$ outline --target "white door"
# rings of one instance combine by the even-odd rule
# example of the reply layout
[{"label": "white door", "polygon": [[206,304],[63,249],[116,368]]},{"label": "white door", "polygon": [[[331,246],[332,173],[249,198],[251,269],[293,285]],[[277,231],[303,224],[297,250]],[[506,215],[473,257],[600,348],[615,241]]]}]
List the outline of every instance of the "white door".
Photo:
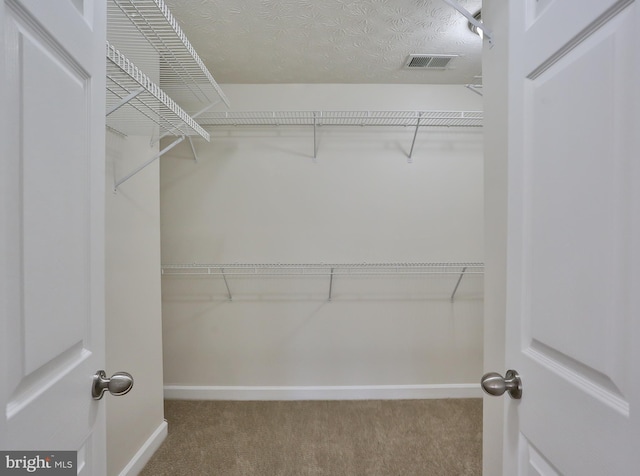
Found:
[{"label": "white door", "polygon": [[634,0],[524,0],[509,3],[509,160],[506,364],[521,375],[523,387],[522,400],[506,400],[505,475],[640,475],[640,36],[640,5]]},{"label": "white door", "polygon": [[1,116],[0,139],[1,154],[0,187],[0,450],[77,450],[79,474],[105,474],[104,403],[91,399],[92,375],[104,366],[104,184],[105,4],[100,0],[0,0],[0,32],[3,43],[0,71]]}]

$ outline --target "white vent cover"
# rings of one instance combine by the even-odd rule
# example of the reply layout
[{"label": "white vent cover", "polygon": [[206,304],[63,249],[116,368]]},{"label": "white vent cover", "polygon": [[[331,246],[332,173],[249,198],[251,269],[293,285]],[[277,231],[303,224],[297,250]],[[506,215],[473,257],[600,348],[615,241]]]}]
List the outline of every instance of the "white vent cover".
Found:
[{"label": "white vent cover", "polygon": [[428,54],[410,54],[407,58],[405,65],[405,69],[433,69],[442,70],[446,69],[452,59],[458,56],[456,55]]}]

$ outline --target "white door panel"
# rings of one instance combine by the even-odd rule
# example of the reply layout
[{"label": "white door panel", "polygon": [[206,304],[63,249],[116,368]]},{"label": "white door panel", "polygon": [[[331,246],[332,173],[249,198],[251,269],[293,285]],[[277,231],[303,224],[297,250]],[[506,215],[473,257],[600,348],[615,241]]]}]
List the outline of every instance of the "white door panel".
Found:
[{"label": "white door panel", "polygon": [[599,27],[635,0],[618,0],[574,1],[566,2],[555,0],[523,0],[524,5],[524,20],[521,15],[516,26],[525,25],[524,35],[525,39],[521,52],[525,70],[530,73],[538,68],[546,68]]},{"label": "white door panel", "polygon": [[640,17],[637,1],[592,1],[510,3],[512,30],[510,40],[510,115],[513,119],[509,142],[509,229],[507,315],[507,365],[519,372],[523,382],[523,400],[507,402],[505,474],[632,474],[629,468],[640,467],[640,453],[636,450],[640,435],[640,368],[637,350],[639,303],[639,199],[637,189],[640,182],[638,120],[639,49],[636,30]]},{"label": "white door panel", "polygon": [[[629,116],[630,108],[624,102],[636,85],[626,84],[621,90],[616,83],[620,71],[614,55],[616,42],[622,34],[618,23],[624,19],[622,15],[590,38],[529,84],[525,91],[525,116],[530,118],[531,126],[525,129],[524,226],[531,230],[525,245],[525,271],[531,278],[525,300],[525,337],[543,354],[548,347],[564,354],[562,365],[578,373],[587,374],[590,380],[606,379],[612,387],[626,355],[623,303],[628,281],[625,256],[629,253],[629,209],[625,198],[629,193],[630,156],[614,150],[621,141],[629,143],[634,137],[617,137],[618,122]],[[578,87],[583,81],[597,86],[599,92],[594,95],[589,86]],[[557,118],[570,122],[572,127],[558,127]],[[634,26],[628,21],[627,30]],[[620,46],[630,50],[632,45]],[[561,358],[554,353],[553,360]]]},{"label": "white door panel", "polygon": [[43,2],[4,0],[1,12],[4,55],[2,66],[3,121],[2,136],[3,147],[2,202],[2,271],[1,282],[3,336],[2,360],[7,363],[2,374],[0,450],[77,450],[85,473],[104,474],[104,404],[91,399],[91,380],[95,371],[104,367],[104,251],[104,139],[105,15],[103,2],[60,0]]},{"label": "white door panel", "polygon": [[[87,288],[90,284],[88,261],[88,247],[90,232],[86,218],[90,202],[87,174],[89,164],[86,160],[87,142],[90,136],[87,129],[89,82],[78,65],[59,55],[48,45],[18,27],[19,48],[17,61],[21,68],[20,106],[22,111],[22,145],[21,156],[23,209],[21,218],[23,239],[22,263],[24,294],[24,365],[26,374],[30,374],[52,359],[86,340],[87,322],[90,315],[88,303],[90,296]],[[54,111],[55,119],[49,114],[42,114],[43,104]],[[54,279],[63,269],[65,280]],[[41,319],[47,315],[56,315],[56,319]],[[68,128],[75,132],[71,136],[65,132]]]}]

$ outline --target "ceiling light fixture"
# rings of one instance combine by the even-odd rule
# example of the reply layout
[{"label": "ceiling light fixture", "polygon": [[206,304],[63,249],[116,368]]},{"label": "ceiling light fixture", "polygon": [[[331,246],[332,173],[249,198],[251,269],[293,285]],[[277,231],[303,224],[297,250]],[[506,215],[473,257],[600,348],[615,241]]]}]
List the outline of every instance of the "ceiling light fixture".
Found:
[{"label": "ceiling light fixture", "polygon": [[[468,22],[468,28],[474,33],[480,36],[481,40],[483,37],[483,30],[470,22]],[[478,10],[473,16],[474,19],[481,23],[482,21],[481,14],[481,10]]]}]

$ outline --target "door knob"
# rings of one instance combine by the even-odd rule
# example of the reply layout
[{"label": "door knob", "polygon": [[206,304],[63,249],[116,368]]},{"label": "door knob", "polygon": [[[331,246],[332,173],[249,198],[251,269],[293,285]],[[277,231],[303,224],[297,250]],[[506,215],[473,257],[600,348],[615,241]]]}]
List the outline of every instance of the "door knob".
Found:
[{"label": "door knob", "polygon": [[132,376],[128,373],[124,372],[118,372],[113,374],[111,378],[107,378],[104,370],[100,370],[93,376],[92,389],[92,396],[96,401],[103,397],[105,391],[108,390],[113,396],[120,396],[129,392],[133,386],[134,381]]},{"label": "door knob", "polygon": [[507,391],[512,399],[520,399],[522,396],[522,382],[518,373],[514,370],[508,370],[503,378],[499,373],[493,372],[486,373],[481,380],[482,389],[488,394],[494,396],[500,396]]}]

